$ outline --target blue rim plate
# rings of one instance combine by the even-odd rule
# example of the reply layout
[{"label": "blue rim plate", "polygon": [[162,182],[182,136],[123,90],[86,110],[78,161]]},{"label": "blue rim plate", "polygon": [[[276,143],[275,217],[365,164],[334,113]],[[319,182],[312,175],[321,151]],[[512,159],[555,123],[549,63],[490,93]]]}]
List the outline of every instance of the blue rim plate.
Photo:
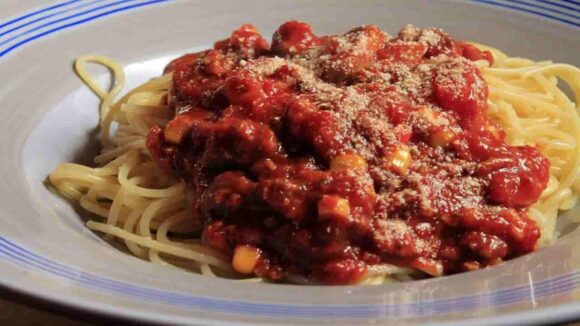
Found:
[{"label": "blue rim plate", "polygon": [[[492,45],[518,56],[579,64],[580,2],[571,0],[388,1],[344,1],[339,4],[332,1],[220,2],[165,0],[70,0],[66,1],[9,1],[0,5],[0,131],[0,172],[3,181],[0,185],[0,283],[13,289],[63,304],[110,315],[166,323],[242,324],[247,323],[314,323],[351,324],[394,322],[425,323],[461,323],[467,319],[484,323],[515,324],[554,321],[580,317],[577,301],[580,297],[580,231],[571,231],[552,246],[493,268],[444,278],[374,287],[326,287],[244,283],[203,277],[147,263],[119,252],[85,229],[80,218],[67,203],[48,191],[42,182],[58,163],[74,160],[91,141],[91,132],[97,125],[97,101],[71,71],[71,60],[85,53],[103,54],[118,59],[126,68],[129,87],[159,74],[164,64],[171,58],[224,37],[241,23],[252,22],[268,35],[282,22],[292,18],[310,22],[318,33],[336,33],[364,23],[374,23],[393,33],[408,22],[420,26],[438,26],[458,37]],[[566,214],[577,215],[579,207]]]}]

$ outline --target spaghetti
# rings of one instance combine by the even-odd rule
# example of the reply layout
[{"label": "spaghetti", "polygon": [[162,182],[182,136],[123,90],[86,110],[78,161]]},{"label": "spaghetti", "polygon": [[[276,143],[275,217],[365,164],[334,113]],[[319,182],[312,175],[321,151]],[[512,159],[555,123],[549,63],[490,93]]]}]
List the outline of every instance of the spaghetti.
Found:
[{"label": "spaghetti", "polygon": [[[202,241],[201,234],[205,226],[199,210],[200,191],[174,175],[167,173],[167,168],[151,154],[149,136],[153,127],[165,128],[177,113],[172,112],[176,100],[173,95],[175,77],[171,71],[132,90],[119,100],[114,101],[124,85],[124,73],[118,63],[102,56],[81,56],[75,63],[76,72],[101,100],[100,117],[102,152],[94,158],[96,168],[70,163],[61,164],[49,177],[50,182],[59,193],[70,198],[95,216],[87,224],[88,228],[122,240],[133,255],[160,265],[172,266],[212,276],[220,276],[259,281],[263,278],[247,278],[255,267],[251,264],[249,273],[244,273],[244,260],[236,264],[236,260],[256,255],[251,246],[238,246],[232,262],[231,255],[215,246],[207,246],[208,238]],[[573,89],[576,103],[580,103],[580,70],[573,66],[546,61],[536,62],[525,59],[509,57],[498,50],[476,44],[481,51],[488,51],[493,54],[493,64],[481,57],[475,61],[489,88],[487,116],[505,131],[505,142],[513,146],[533,145],[550,161],[549,180],[539,199],[527,211],[540,230],[539,245],[547,245],[558,237],[554,226],[558,213],[573,207],[577,203],[580,184],[577,177],[580,167],[580,121],[576,106],[557,85],[561,79]],[[356,283],[378,284],[390,281],[414,279],[425,273],[439,275],[440,271],[402,263],[394,259],[365,266],[363,275],[356,278],[335,280],[329,283]],[[87,63],[98,63],[110,69],[115,82],[109,91],[104,91],[86,71]],[[312,276],[286,272],[284,279],[296,283],[309,283],[313,281]],[[298,51],[313,45],[302,42],[288,51]],[[274,38],[284,38],[284,25]],[[338,198],[333,207],[340,207],[342,198]],[[418,31],[407,27],[406,34]],[[283,43],[278,39],[278,48],[284,48]],[[332,71],[333,79],[340,72]],[[240,30],[247,34],[247,26]],[[266,273],[266,278],[277,279]],[[264,65],[258,69],[269,69]]]},{"label": "spaghetti", "polygon": [[[551,162],[550,180],[539,201],[530,208],[529,214],[540,226],[542,235],[541,244],[545,246],[557,238],[555,227],[557,215],[561,211],[570,209],[576,205],[580,188],[578,176],[580,165],[580,148],[578,144],[580,137],[580,122],[578,116],[578,107],[576,103],[580,103],[580,70],[574,66],[554,63],[550,61],[535,62],[528,59],[509,57],[500,51],[486,46],[477,45],[483,49],[490,50],[496,60],[493,67],[482,67],[483,76],[490,87],[490,97],[488,103],[490,117],[498,121],[506,133],[506,141],[513,145],[527,145],[536,146]],[[575,97],[574,104],[558,86],[559,79],[571,87]]]}]

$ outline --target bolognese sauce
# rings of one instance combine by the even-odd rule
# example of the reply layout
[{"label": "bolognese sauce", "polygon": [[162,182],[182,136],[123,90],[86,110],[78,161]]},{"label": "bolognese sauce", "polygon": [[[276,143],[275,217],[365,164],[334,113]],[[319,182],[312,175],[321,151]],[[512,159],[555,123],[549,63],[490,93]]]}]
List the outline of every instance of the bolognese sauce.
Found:
[{"label": "bolognese sauce", "polygon": [[278,281],[297,275],[325,284],[354,284],[384,264],[413,268],[435,276],[482,268],[535,250],[541,232],[528,215],[527,208],[537,200],[548,183],[550,163],[533,146],[509,146],[503,141],[503,131],[486,116],[487,87],[474,60],[493,62],[492,54],[455,40],[439,29],[406,26],[394,38],[373,25],[358,27],[342,35],[317,36],[305,22],[289,21],[277,29],[270,46],[253,25],[245,25],[207,51],[186,55],[171,62],[164,71],[173,73],[173,86],[168,101],[175,117],[164,128],[152,127],[147,138],[147,146],[154,159],[167,172],[187,182],[193,194],[192,209],[203,226],[203,242],[231,257],[234,270]]}]

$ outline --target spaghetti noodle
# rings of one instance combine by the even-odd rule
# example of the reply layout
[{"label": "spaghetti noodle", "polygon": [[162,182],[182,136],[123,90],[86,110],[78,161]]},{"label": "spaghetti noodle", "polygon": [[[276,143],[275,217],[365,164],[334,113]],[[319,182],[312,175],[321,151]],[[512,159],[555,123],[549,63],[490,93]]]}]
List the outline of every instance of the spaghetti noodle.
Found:
[{"label": "spaghetti noodle", "polygon": [[[212,276],[243,278],[248,276],[239,273],[241,267],[233,267],[230,256],[214,246],[207,246],[200,236],[204,226],[199,210],[193,209],[200,193],[184,181],[168,174],[166,169],[152,156],[148,147],[148,135],[155,126],[165,127],[175,117],[172,108],[173,71],[133,89],[119,100],[114,101],[124,85],[124,73],[118,63],[102,56],[81,56],[75,63],[76,72],[101,100],[100,119],[102,150],[94,159],[96,168],[70,163],[61,164],[49,177],[50,183],[62,194],[70,198],[95,216],[87,224],[88,228],[122,240],[133,255],[157,264],[172,266]],[[577,112],[578,108],[558,86],[559,81],[565,81],[574,91],[576,103],[580,103],[580,70],[573,66],[545,61],[539,62],[507,56],[498,50],[476,44],[483,51],[490,51],[493,55],[493,65],[485,60],[475,61],[489,88],[487,116],[504,130],[506,143],[515,146],[529,145],[535,147],[551,162],[549,180],[539,199],[528,209],[528,216],[536,222],[541,234],[539,245],[546,245],[557,238],[555,223],[559,212],[573,207],[577,203],[580,186],[577,176],[580,168],[580,120]],[[415,266],[401,265],[394,261],[371,265],[357,282],[372,284],[411,279],[421,275]],[[86,71],[87,63],[96,63],[111,69],[115,82],[109,91],[104,91]],[[311,283],[312,278],[291,272],[285,279],[297,283]],[[262,278],[245,279],[258,281]]]}]

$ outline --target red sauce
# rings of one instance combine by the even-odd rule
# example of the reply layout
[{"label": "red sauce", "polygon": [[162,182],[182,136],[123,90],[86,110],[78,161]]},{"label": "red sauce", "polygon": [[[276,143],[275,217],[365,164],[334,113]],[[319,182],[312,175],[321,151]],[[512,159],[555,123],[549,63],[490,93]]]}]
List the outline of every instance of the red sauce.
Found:
[{"label": "red sauce", "polygon": [[205,225],[202,237],[206,244],[229,255],[244,252],[234,260],[234,267],[273,280],[282,280],[291,276],[304,276],[325,284],[354,284],[375,267],[386,263],[420,269],[433,276],[482,268],[533,251],[541,232],[528,216],[527,208],[537,200],[548,182],[550,162],[532,147],[507,145],[502,138],[502,132],[486,115],[487,86],[473,60],[494,61],[490,53],[456,40],[438,29],[418,29],[408,25],[394,38],[370,24],[339,35],[317,37],[307,24],[293,21],[283,24],[274,35],[271,48],[252,25],[244,25],[228,39],[217,42],[214,49],[177,58],[165,68],[173,73],[173,88],[169,99],[176,116],[165,128],[153,127],[148,135],[148,150],[166,171],[188,182],[198,198],[192,207]]}]

